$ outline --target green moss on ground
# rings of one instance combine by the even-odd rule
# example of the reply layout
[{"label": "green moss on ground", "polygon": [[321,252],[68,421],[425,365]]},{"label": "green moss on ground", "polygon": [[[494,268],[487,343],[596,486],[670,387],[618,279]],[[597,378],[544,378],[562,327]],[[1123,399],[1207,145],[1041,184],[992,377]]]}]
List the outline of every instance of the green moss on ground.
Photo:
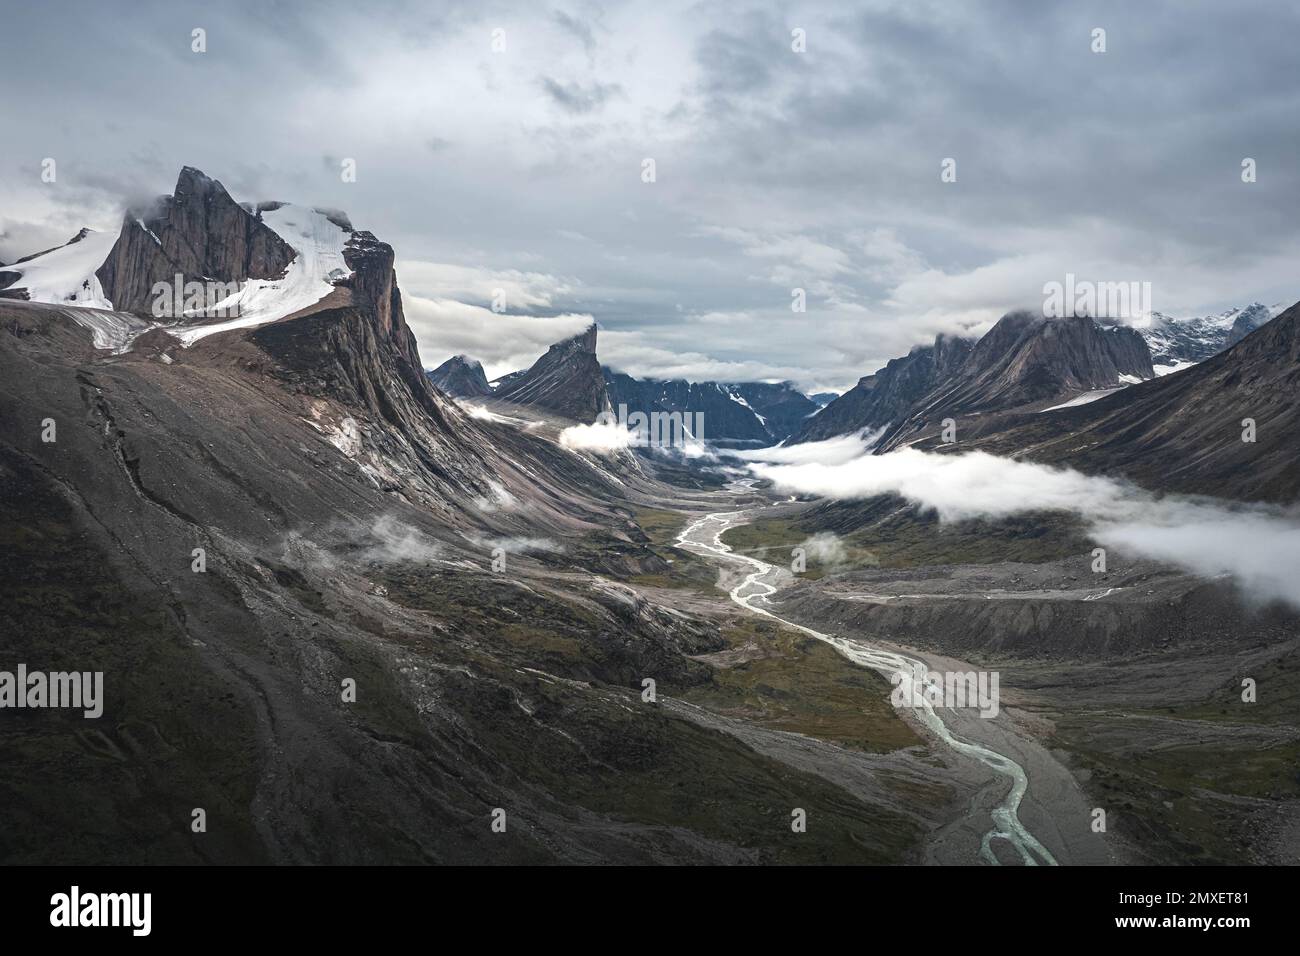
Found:
[{"label": "green moss on ground", "polygon": [[743,618],[723,629],[723,637],[737,657],[726,664],[727,653],[707,657],[717,664],[713,684],[693,689],[684,695],[687,699],[720,713],[743,718],[766,727],[803,734],[865,752],[886,752],[923,743],[889,703],[890,684],[877,673],[854,665],[825,643],[768,620]]}]

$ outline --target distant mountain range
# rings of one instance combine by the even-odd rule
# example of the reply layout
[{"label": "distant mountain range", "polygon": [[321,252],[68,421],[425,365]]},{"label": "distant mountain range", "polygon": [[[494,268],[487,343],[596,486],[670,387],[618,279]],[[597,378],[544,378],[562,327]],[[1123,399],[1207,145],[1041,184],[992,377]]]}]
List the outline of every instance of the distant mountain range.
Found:
[{"label": "distant mountain range", "polygon": [[1207,318],[1173,319],[1158,313],[1142,328],[1083,317],[1053,319],[1022,312],[1007,314],[978,341],[940,335],[933,345],[916,347],[906,356],[894,360],[827,405],[792,435],[789,443],[809,442],[857,432],[871,435],[881,451],[911,443],[943,418],[996,414],[1018,409],[1032,411],[1086,404],[1119,389],[1200,363],[1236,343],[1282,310],[1256,303]]},{"label": "distant mountain range", "polygon": [[542,408],[576,421],[589,422],[605,409],[617,412],[622,405],[631,413],[680,412],[703,415],[705,441],[723,445],[771,445],[788,438],[820,407],[788,382],[695,383],[682,379],[669,380],[639,379],[600,365],[596,356],[597,329],[594,325],[577,336],[554,345],[530,369],[507,374],[489,384],[479,362],[466,356],[455,356],[427,374],[432,382],[450,396],[470,399],[485,398]]},{"label": "distant mountain range", "polygon": [[[1246,334],[1241,340],[1193,367],[1119,390],[1089,403],[1039,413],[1022,411],[1006,416],[964,420],[959,428],[959,450],[978,449],[1112,475],[1123,475],[1149,488],[1251,500],[1294,501],[1300,482],[1300,458],[1294,454],[1300,439],[1300,420],[1294,413],[1295,398],[1300,392],[1300,305],[1295,305]],[[927,428],[917,447],[939,448],[934,428]],[[1255,422],[1255,442],[1242,441],[1244,419]]]},{"label": "distant mountain range", "polygon": [[705,439],[716,444],[744,445],[770,445],[782,441],[795,431],[819,406],[788,382],[692,383],[682,379],[672,380],[637,379],[605,368],[605,377],[611,401],[615,406],[624,405],[631,409],[649,412],[699,412],[703,414]]},{"label": "distant mountain range", "polygon": [[1157,312],[1152,314],[1150,324],[1139,329],[1149,347],[1153,364],[1158,375],[1175,371],[1191,363],[1203,361],[1234,344],[1281,312],[1282,305],[1267,306],[1257,302],[1247,306],[1231,309],[1215,316],[1176,319]]},{"label": "distant mountain range", "polygon": [[1087,404],[1115,390],[1202,362],[1257,329],[1281,309],[1256,303],[1211,317],[1176,320],[1158,313],[1142,328],[1080,316],[1052,319],[1024,312],[1009,313],[979,340],[944,334],[862,379],[844,394],[822,393],[810,398],[788,383],[739,382],[734,383],[641,379],[600,365],[596,353],[596,326],[554,346],[529,369],[513,372],[489,383],[480,363],[467,356],[454,356],[429,373],[430,380],[445,393],[460,398],[496,400],[539,407],[576,421],[590,421],[603,410],[703,413],[705,440],[724,448],[818,441],[849,433],[871,434],[882,450],[909,443],[940,419]]},{"label": "distant mountain range", "polygon": [[882,444],[905,440],[920,424],[938,418],[996,412],[1027,405],[1049,405],[1092,390],[1103,390],[1154,377],[1147,345],[1139,333],[1127,327],[1102,325],[1086,317],[1048,319],[1022,311],[1007,314],[978,341],[940,335],[933,346],[916,348],[904,358],[894,360],[817,413],[791,439],[792,443],[814,441],[852,432],[880,432]]}]

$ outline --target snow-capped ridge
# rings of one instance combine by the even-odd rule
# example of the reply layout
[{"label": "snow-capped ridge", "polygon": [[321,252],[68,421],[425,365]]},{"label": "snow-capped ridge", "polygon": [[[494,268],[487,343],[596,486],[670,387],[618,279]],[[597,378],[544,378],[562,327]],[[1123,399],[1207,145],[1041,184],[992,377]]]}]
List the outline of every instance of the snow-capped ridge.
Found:
[{"label": "snow-capped ridge", "polygon": [[116,239],[114,234],[83,228],[64,245],[25,257],[4,268],[0,283],[0,297],[109,310],[113,309],[95,273],[110,251]]},{"label": "snow-capped ridge", "polygon": [[274,207],[260,210],[261,220],[297,253],[282,278],[276,279],[248,279],[236,294],[211,305],[210,311],[238,312],[237,317],[222,322],[188,327],[168,327],[167,331],[188,347],[212,334],[239,328],[250,328],[276,321],[314,305],[334,290],[336,284],[352,274],[344,258],[344,251],[354,232],[340,225],[337,217],[315,209],[277,202]]}]

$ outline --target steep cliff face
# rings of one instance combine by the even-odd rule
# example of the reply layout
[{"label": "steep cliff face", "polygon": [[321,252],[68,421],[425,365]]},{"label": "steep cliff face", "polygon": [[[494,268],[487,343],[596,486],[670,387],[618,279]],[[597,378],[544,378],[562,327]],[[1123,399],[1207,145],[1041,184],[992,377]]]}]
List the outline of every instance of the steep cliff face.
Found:
[{"label": "steep cliff face", "polygon": [[606,369],[605,374],[610,401],[615,410],[625,406],[629,413],[682,413],[692,416],[698,413],[702,418],[704,440],[716,443],[741,443],[754,446],[768,444],[772,438],[756,410],[742,400],[735,388],[715,383],[693,383],[683,379],[666,380],[638,379],[626,374]]},{"label": "steep cliff face", "polygon": [[605,368],[605,376],[610,400],[615,409],[624,404],[630,413],[680,412],[693,416],[698,413],[703,416],[703,438],[712,443],[742,445],[771,445],[787,439],[818,406],[789,383],[741,382],[737,383],[691,382],[684,379],[641,379]]},{"label": "steep cliff face", "polygon": [[[852,831],[851,862],[898,862],[920,839],[913,789],[903,798],[849,797],[829,771],[817,778],[798,756],[771,755],[665,708],[633,706],[647,673],[675,694],[713,679],[701,655],[725,649],[717,624],[605,576],[669,569],[631,517],[635,507],[679,504],[681,489],[658,486],[639,465],[562,447],[554,424],[471,418],[429,383],[404,316],[390,247],[340,221],[280,206],[263,217],[299,253],[282,279],[251,279],[247,323],[172,327],[70,303],[53,282],[55,303],[0,301],[0,626],[14,660],[70,662],[105,673],[104,717],[91,728],[53,713],[5,724],[6,817],[23,823],[0,831],[0,861],[98,863],[267,863],[819,862],[846,851],[837,834]],[[559,346],[520,379],[545,402],[600,380],[593,334]],[[821,805],[827,842],[792,844],[741,807],[757,792],[778,806]],[[196,840],[176,808],[205,807],[212,837]],[[493,839],[483,821],[499,806],[510,807],[512,839]],[[658,809],[676,803],[707,808],[689,819],[666,819]],[[608,803],[609,792],[643,793],[625,808]],[[44,418],[58,422],[57,443],[41,439]],[[93,268],[76,279],[97,286]]]},{"label": "steep cliff face", "polygon": [[462,398],[475,398],[492,396],[492,391],[481,363],[464,355],[458,355],[450,358],[435,369],[428,372],[429,379],[438,389],[450,396]]},{"label": "steep cliff face", "polygon": [[151,210],[126,213],[119,236],[107,258],[95,273],[105,295],[117,310],[146,315],[150,313],[155,282],[174,282],[178,273],[188,281],[242,282],[248,279],[273,279],[282,275],[296,255],[292,247],[260,220],[261,209],[249,210],[234,201],[221,184],[190,166],[181,170],[173,195],[161,197]]},{"label": "steep cliff face", "polygon": [[979,341],[954,376],[920,402],[917,411],[952,415],[1002,410],[1067,396],[1088,390],[1117,387],[1129,379],[1148,379],[1154,375],[1147,346],[1138,332],[1123,326],[1104,328],[1090,318],[1080,316],[1050,320],[1027,313],[1013,313],[1004,317]]},{"label": "steep cliff face", "polygon": [[588,423],[610,407],[604,376],[596,352],[597,328],[594,322],[588,329],[576,336],[554,345],[525,372],[512,375],[498,385],[495,397],[504,401],[543,408],[579,422]]},{"label": "steep cliff face", "polygon": [[876,430],[905,419],[923,396],[950,377],[970,355],[974,341],[940,334],[933,345],[914,348],[907,356],[892,360],[881,370],[860,380],[856,386],[827,405],[794,434],[791,443],[818,441],[863,430]]},{"label": "steep cliff face", "polygon": [[771,440],[778,442],[787,439],[804,425],[808,418],[818,410],[818,405],[788,382],[773,383],[759,382],[740,382],[730,386],[754,411],[760,418]]},{"label": "steep cliff face", "polygon": [[[185,348],[157,328],[120,356],[97,351],[71,306],[3,301],[0,308],[0,628],[17,660],[80,662],[105,674],[104,718],[93,727],[60,719],[7,722],[3,742],[17,772],[6,783],[6,813],[27,823],[0,833],[0,858],[11,863],[56,858],[91,863],[360,863],[697,859],[712,839],[680,838],[681,828],[588,824],[575,837],[569,814],[592,775],[618,775],[599,787],[682,786],[681,767],[727,760],[726,737],[700,734],[648,707],[633,715],[608,688],[633,686],[647,672],[683,687],[707,679],[708,667],[687,656],[722,649],[714,629],[607,586],[555,583],[542,560],[518,543],[600,534],[606,562],[649,553],[629,539],[599,471],[588,461],[526,430],[469,421],[409,367],[397,290],[380,274],[387,252],[362,241],[353,256],[357,279],[311,311],[252,330],[231,328]],[[464,833],[463,822],[503,802],[546,829],[521,849]],[[174,807],[204,806],[215,840],[192,842]],[[608,754],[642,754],[627,776],[611,768]],[[349,678],[359,687],[356,707],[340,702],[339,685]],[[493,573],[495,548],[510,548],[510,574]],[[42,421],[58,422],[58,442],[41,441]],[[703,854],[703,861],[734,862],[745,839],[734,852]],[[207,564],[196,574],[195,548]]]},{"label": "steep cliff face", "polygon": [[[1071,466],[1092,472],[1124,475],[1152,488],[1291,503],[1300,484],[1300,459],[1294,454],[1300,439],[1293,399],[1300,391],[1300,308],[1297,304],[1245,337],[1240,343],[1199,364],[1170,375],[1121,390],[1093,403],[1002,423],[973,420],[962,434],[962,446]],[[1254,420],[1255,441],[1243,441],[1244,419]]]}]

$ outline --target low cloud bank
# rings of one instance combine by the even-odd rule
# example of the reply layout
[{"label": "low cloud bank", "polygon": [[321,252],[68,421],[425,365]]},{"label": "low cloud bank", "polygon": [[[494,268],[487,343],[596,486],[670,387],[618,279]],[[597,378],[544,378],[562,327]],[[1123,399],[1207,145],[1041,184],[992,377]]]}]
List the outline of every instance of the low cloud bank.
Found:
[{"label": "low cloud bank", "polygon": [[825,447],[797,463],[754,462],[748,468],[784,491],[852,501],[891,493],[937,514],[942,521],[1005,517],[1032,511],[1057,511],[1077,515],[1089,524],[1090,534],[1098,543],[1175,565],[1206,577],[1230,575],[1256,600],[1280,600],[1300,609],[1300,513],[1292,509],[1180,496],[1158,497],[1127,482],[974,452],[952,456],[906,449],[879,456],[864,454],[847,461]]},{"label": "low cloud bank", "polygon": [[571,426],[562,430],[559,436],[560,445],[571,450],[592,452],[606,455],[629,448],[642,448],[671,459],[716,460],[716,456],[705,443],[688,435],[681,436],[680,440],[664,443],[648,440],[618,421],[599,421],[592,424]]},{"label": "low cloud bank", "polygon": [[590,451],[607,454],[630,447],[633,437],[632,433],[625,427],[615,422],[602,422],[594,424],[569,426],[561,431],[559,439],[562,446],[571,450],[582,451]]},{"label": "low cloud bank", "polygon": [[874,446],[884,432],[883,428],[875,432],[860,432],[836,437],[822,441],[786,446],[779,446],[750,450],[735,451],[730,454],[748,461],[790,465],[811,464],[837,465],[847,463],[861,457]]}]

